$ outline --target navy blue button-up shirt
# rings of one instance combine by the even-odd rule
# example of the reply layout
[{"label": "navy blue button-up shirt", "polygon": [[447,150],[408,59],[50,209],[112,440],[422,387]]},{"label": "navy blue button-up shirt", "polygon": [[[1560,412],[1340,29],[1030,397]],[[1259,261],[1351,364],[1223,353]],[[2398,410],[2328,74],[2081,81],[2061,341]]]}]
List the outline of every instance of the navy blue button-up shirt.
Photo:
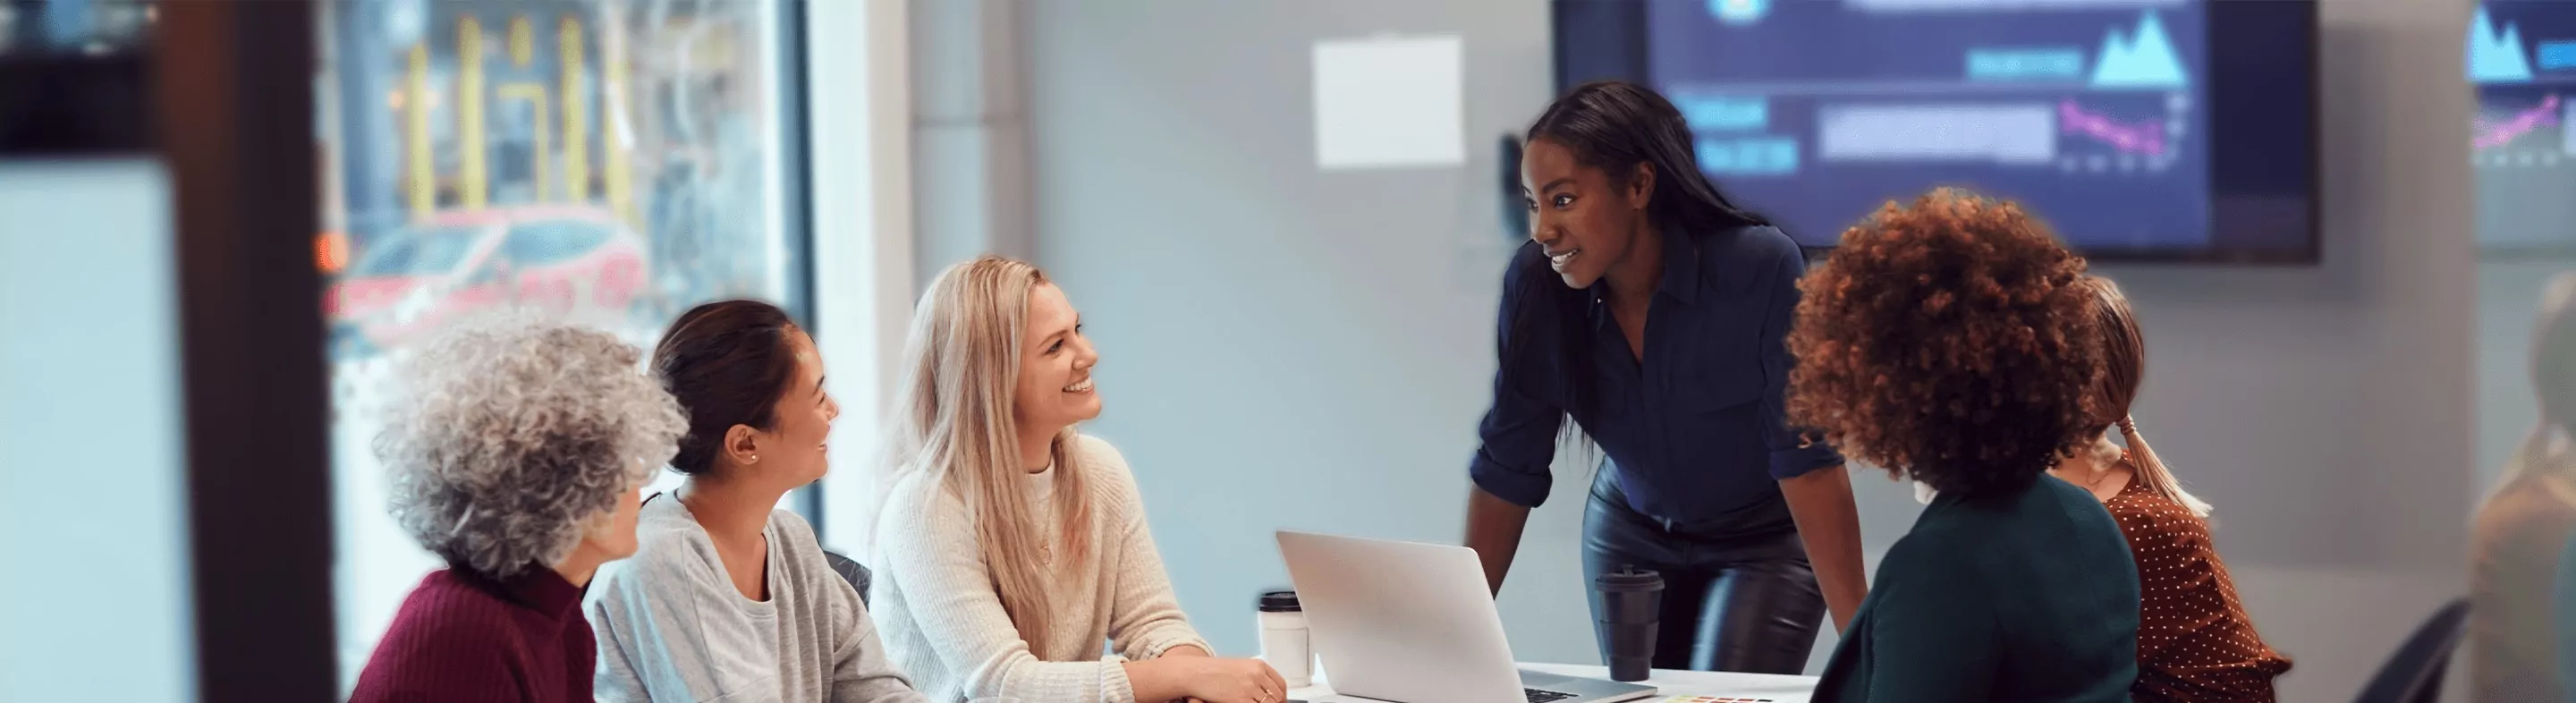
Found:
[{"label": "navy blue button-up shirt", "polygon": [[[1567,291],[1536,243],[1523,244],[1506,272],[1498,328],[1501,349],[1492,405],[1479,426],[1481,445],[1470,465],[1471,478],[1484,491],[1517,505],[1536,506],[1548,496],[1558,434],[1568,413],[1614,466],[1629,507],[1680,529],[1724,525],[1726,531],[1781,527],[1744,523],[1785,521],[1777,480],[1843,463],[1840,455],[1820,442],[1808,442],[1784,424],[1785,391],[1792,360],[1784,342],[1799,295],[1795,286],[1805,262],[1795,242],[1773,227],[1758,226],[1700,234],[1669,233],[1664,238],[1664,272],[1649,308],[1640,361],[1627,344],[1603,298],[1606,280],[1585,291]],[[1577,393],[1569,383],[1588,384]]]}]

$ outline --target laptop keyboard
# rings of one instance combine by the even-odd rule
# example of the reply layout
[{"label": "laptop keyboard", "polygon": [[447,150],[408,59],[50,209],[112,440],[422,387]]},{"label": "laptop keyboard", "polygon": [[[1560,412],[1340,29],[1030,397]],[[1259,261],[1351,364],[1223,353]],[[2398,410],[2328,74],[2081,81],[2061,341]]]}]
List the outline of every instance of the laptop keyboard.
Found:
[{"label": "laptop keyboard", "polygon": [[1524,688],[1527,703],[1546,703],[1573,698],[1573,694]]}]

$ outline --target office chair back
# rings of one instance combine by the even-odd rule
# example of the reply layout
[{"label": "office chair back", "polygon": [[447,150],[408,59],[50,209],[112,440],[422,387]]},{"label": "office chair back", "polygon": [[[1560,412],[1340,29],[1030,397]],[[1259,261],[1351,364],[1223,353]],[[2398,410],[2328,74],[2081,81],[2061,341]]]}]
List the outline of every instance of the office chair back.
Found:
[{"label": "office chair back", "polygon": [[2454,599],[2435,612],[2392,654],[2361,692],[2356,703],[2436,703],[2449,660],[2465,634],[2468,603],[2466,599]]},{"label": "office chair back", "polygon": [[870,584],[872,580],[872,573],[868,568],[845,556],[833,551],[825,550],[826,559],[832,569],[855,588],[864,606],[868,601]]}]

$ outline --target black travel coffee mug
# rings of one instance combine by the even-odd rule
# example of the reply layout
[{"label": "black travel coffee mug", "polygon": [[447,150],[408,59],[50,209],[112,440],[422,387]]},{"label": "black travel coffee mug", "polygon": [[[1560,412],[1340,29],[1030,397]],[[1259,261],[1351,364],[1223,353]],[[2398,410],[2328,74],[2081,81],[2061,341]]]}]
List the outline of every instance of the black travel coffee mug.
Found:
[{"label": "black travel coffee mug", "polygon": [[1656,572],[1625,567],[1619,571],[1598,577],[1594,584],[1601,606],[1595,610],[1596,634],[1605,645],[1605,653],[1612,680],[1625,682],[1648,679],[1657,642],[1658,618],[1663,581]]}]

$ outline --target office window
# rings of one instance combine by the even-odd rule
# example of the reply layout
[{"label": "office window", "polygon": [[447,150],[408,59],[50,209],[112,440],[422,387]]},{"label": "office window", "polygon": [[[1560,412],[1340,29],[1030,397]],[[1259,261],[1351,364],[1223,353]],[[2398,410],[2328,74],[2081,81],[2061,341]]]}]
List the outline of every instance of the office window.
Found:
[{"label": "office window", "polygon": [[[609,329],[646,348],[673,316],[690,306],[723,298],[757,298],[780,303],[802,317],[809,295],[802,189],[801,135],[797,4],[744,0],[392,0],[323,4],[317,85],[325,228],[316,239],[316,262],[330,277],[325,303],[333,377],[336,563],[342,686],[350,685],[401,601],[424,574],[442,565],[400,532],[385,510],[384,476],[371,451],[390,354],[459,319],[499,308],[527,308]],[[657,489],[677,484],[667,471]]]}]

